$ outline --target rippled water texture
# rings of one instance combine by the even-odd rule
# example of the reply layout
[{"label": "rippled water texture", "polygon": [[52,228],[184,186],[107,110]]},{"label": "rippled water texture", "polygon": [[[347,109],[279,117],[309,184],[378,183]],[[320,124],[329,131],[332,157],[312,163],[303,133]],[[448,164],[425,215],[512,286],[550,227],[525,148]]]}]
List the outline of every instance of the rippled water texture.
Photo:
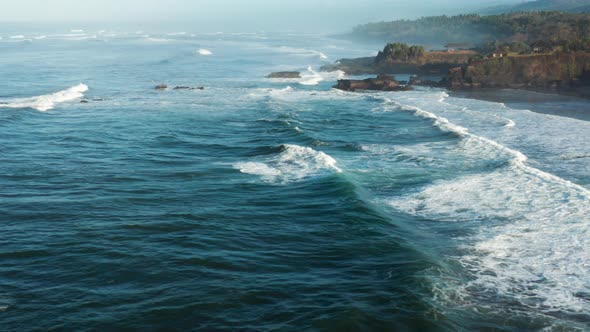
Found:
[{"label": "rippled water texture", "polygon": [[[424,88],[401,93],[348,93],[330,89],[341,73],[320,73],[318,67],[339,58],[370,55],[374,48],[310,35],[280,34],[166,34],[68,30],[57,33],[22,32],[4,33],[0,42],[0,203],[0,326],[7,331],[44,330],[315,330],[431,331],[486,330],[492,331],[585,330],[590,319],[590,191],[590,149],[586,143],[590,127],[584,116],[562,117],[546,110],[557,105],[582,111],[590,108],[586,100],[542,95],[518,104],[449,96],[444,90]],[[301,70],[302,79],[272,80],[263,76],[277,70]],[[161,82],[170,85],[166,91],[153,90]],[[175,85],[205,88],[174,90]]]}]

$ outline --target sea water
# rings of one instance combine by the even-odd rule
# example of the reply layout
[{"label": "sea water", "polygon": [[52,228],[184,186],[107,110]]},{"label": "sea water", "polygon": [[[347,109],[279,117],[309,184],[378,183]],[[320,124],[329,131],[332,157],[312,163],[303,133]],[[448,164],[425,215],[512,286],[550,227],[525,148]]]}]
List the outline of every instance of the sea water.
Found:
[{"label": "sea water", "polygon": [[[331,89],[342,72],[322,73],[318,67],[344,57],[370,56],[378,48],[317,36],[292,33],[207,33],[172,31],[129,31],[102,29],[6,29],[0,35],[0,224],[0,328],[6,331],[43,330],[358,330],[454,331],[461,330],[535,331],[542,330],[572,331],[588,329],[590,318],[590,150],[590,124],[583,116],[563,117],[556,108],[569,105],[582,113],[590,108],[586,100],[560,97],[557,103],[504,103],[453,96],[443,89],[421,88],[409,92],[351,93]],[[302,71],[301,79],[266,79],[267,73],[285,70]],[[173,90],[174,86],[205,87],[200,89]],[[158,91],[153,87],[164,82],[170,89]]]}]

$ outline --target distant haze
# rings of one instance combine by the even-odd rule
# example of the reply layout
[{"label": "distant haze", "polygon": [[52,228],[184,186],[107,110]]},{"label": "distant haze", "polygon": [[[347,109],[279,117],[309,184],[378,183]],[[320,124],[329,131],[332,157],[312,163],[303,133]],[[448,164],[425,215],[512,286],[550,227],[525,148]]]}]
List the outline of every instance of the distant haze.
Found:
[{"label": "distant haze", "polygon": [[30,22],[35,23],[58,22],[66,23],[70,22],[85,23],[108,22],[151,23],[162,25],[169,24],[170,28],[182,27],[204,31],[217,31],[294,30],[306,32],[318,31],[330,32],[351,30],[353,25],[376,21],[446,14],[470,13],[493,5],[522,3],[522,0],[426,0],[411,2],[404,0],[308,0],[289,1],[277,0],[83,0],[21,0],[17,1],[5,1],[0,12],[0,19],[4,22]]}]

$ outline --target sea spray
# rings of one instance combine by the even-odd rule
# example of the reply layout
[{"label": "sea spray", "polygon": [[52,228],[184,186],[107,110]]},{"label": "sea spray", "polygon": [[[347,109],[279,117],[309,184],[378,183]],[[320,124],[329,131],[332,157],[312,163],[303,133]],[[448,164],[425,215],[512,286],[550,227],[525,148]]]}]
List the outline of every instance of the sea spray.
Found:
[{"label": "sea spray", "polygon": [[74,100],[83,97],[85,92],[88,91],[88,87],[84,84],[79,84],[68,89],[57,92],[56,93],[27,98],[20,98],[5,100],[0,104],[0,108],[31,108],[40,111],[46,111],[54,108],[57,104]]}]

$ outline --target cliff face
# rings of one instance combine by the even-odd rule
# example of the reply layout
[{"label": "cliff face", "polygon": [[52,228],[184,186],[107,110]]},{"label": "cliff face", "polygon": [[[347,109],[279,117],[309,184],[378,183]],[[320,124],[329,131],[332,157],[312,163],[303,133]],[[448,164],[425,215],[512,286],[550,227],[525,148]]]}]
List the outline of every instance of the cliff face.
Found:
[{"label": "cliff face", "polygon": [[477,61],[467,66],[450,69],[446,84],[452,88],[544,88],[567,88],[589,82],[590,70],[590,53],[579,52],[575,53],[547,54],[534,55],[514,56]]}]

